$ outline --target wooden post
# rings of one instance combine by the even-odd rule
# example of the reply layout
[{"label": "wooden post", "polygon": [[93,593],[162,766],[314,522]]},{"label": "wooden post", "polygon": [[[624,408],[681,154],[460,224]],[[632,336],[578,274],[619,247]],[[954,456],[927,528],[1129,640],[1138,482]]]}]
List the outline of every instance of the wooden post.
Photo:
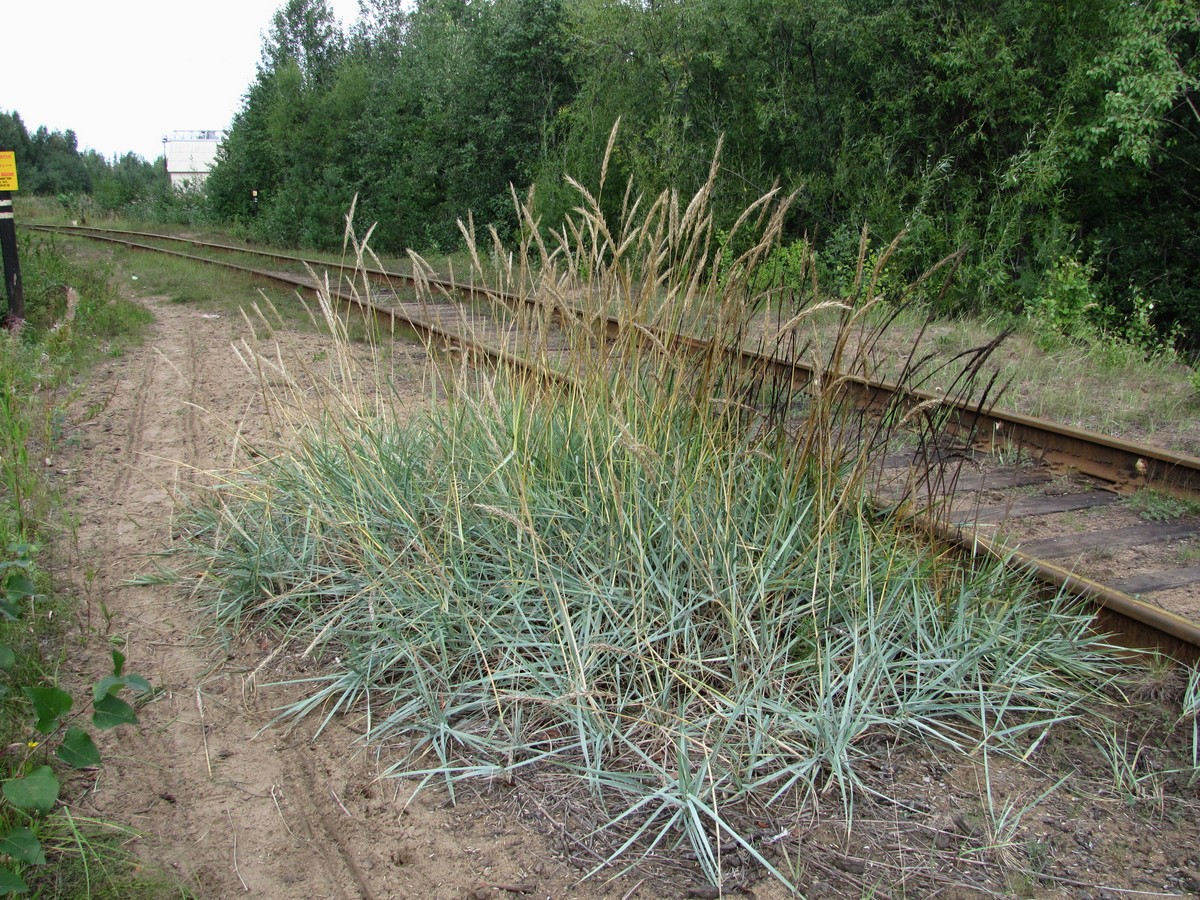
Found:
[{"label": "wooden post", "polygon": [[8,307],[8,314],[5,319],[6,326],[12,330],[18,330],[25,317],[23,290],[17,247],[12,195],[10,191],[0,191],[0,254],[2,254]]}]

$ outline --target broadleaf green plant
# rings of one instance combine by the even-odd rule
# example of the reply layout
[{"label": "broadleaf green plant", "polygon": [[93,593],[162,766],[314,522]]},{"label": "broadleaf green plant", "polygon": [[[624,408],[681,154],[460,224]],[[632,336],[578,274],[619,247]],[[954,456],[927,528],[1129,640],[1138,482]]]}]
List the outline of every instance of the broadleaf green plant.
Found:
[{"label": "broadleaf green plant", "polygon": [[[48,864],[37,830],[59,801],[61,784],[50,764],[34,765],[52,746],[56,757],[71,768],[84,769],[102,765],[102,759],[94,740],[82,726],[73,723],[74,696],[56,684],[22,685],[22,692],[32,708],[34,733],[26,743],[26,754],[14,774],[0,785],[0,857],[8,857],[8,864],[0,863],[0,896],[26,892],[30,889],[23,876],[27,867]],[[113,650],[113,674],[100,678],[92,688],[92,726],[102,730],[137,722],[136,710],[117,694],[124,690],[147,695],[152,687],[142,676],[124,673],[125,656],[117,650]],[[6,578],[5,612],[16,618],[37,600],[36,588],[31,576],[33,547],[25,545],[9,549],[16,554]],[[0,668],[11,669],[17,658],[12,648],[0,644]]]}]

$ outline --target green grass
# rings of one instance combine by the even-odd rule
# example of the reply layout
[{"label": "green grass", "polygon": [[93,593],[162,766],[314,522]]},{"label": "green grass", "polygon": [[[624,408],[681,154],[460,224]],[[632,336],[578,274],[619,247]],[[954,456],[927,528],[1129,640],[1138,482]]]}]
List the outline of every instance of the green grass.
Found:
[{"label": "green grass", "polygon": [[[29,338],[50,356],[50,362],[60,370],[84,367],[95,358],[96,352],[109,345],[136,342],[152,318],[144,307],[123,299],[115,288],[111,267],[76,263],[64,252],[71,241],[40,235],[29,235],[22,240],[20,248],[28,327],[31,331]],[[77,295],[76,308],[69,312],[68,288],[73,288]]]},{"label": "green grass", "polygon": [[[189,305],[201,311],[242,322],[245,314],[255,319],[255,327],[265,327],[269,330],[281,328],[304,332],[323,331],[326,327],[309,292],[302,292],[261,279],[192,261],[116,247],[111,252],[107,266],[114,281],[122,281],[142,295],[159,295],[167,297],[174,303]],[[348,324],[348,337],[357,342],[373,341],[371,332],[379,329],[375,322],[358,316]],[[94,251],[98,245],[83,238],[57,237],[56,242],[77,252]],[[243,264],[271,268],[271,263],[259,260],[242,260]],[[256,307],[269,311],[269,323],[254,313]]]},{"label": "green grass", "polygon": [[1189,498],[1180,497],[1150,488],[1145,488],[1138,491],[1126,501],[1126,505],[1138,512],[1139,516],[1148,521],[1165,521],[1190,516],[1200,515],[1200,501]]},{"label": "green grass", "polygon": [[[1200,457],[1200,394],[1194,387],[1195,370],[1171,353],[1147,354],[1141,349],[1122,340],[1099,337],[1089,341],[1060,339],[1048,346],[1030,322],[1023,318],[966,316],[950,320],[931,320],[919,303],[903,309],[883,304],[876,315],[891,318],[889,333],[870,362],[870,371],[882,379],[895,379],[916,338],[918,355],[927,353],[948,360],[1005,332],[1010,332],[989,362],[988,370],[1006,390],[996,395],[997,407],[1101,433],[1144,441]],[[923,389],[944,388],[954,368],[933,374]]]},{"label": "green grass", "polygon": [[[62,725],[41,725],[53,738],[36,728],[38,703],[25,689],[56,686],[58,671],[81,645],[64,630],[74,619],[74,600],[51,593],[50,578],[38,570],[35,544],[65,525],[60,500],[46,478],[44,460],[57,453],[60,426],[75,378],[105,349],[111,352],[138,338],[149,317],[143,308],[122,300],[101,274],[70,262],[55,241],[23,240],[21,255],[28,321],[18,335],[0,331],[0,477],[4,486],[0,501],[0,558],[4,568],[5,611],[0,612],[0,644],[9,651],[0,655],[0,745],[8,748],[0,760],[0,778],[7,786],[0,806],[0,837],[22,828],[46,856],[43,864],[24,864],[0,850],[0,867],[10,874],[19,868],[34,897],[131,896],[122,886],[148,884],[137,877],[135,863],[120,847],[129,835],[119,828],[75,815],[69,794],[47,812],[25,807],[7,795],[7,788],[49,764],[63,770],[53,753],[62,738]],[[30,580],[14,579],[20,572]]]},{"label": "green grass", "polygon": [[[294,290],[255,280],[243,274],[186,260],[119,248],[112,254],[123,278],[140,292],[167,296],[175,303],[192,305],[202,310],[220,314],[238,316],[241,310],[264,297],[278,308],[289,326],[304,328],[312,319],[297,298]],[[85,239],[75,239],[80,244]]]},{"label": "green grass", "polygon": [[[199,598],[227,629],[279,628],[292,649],[320,662],[285,717],[363,715],[368,740],[408,748],[389,773],[453,786],[464,779],[512,779],[527,771],[552,771],[572,779],[594,805],[594,832],[608,864],[624,865],[652,851],[690,852],[712,884],[725,882],[722,848],[732,842],[787,885],[789,863],[756,838],[758,818],[832,792],[852,819],[857,796],[882,790],[867,765],[880,741],[928,744],[937,754],[1026,754],[1111,682],[1116,664],[1089,630],[1089,617],[1063,598],[1034,602],[1029,584],[992,565],[969,569],[926,547],[866,502],[871,466],[904,420],[936,439],[937,408],[896,405],[871,421],[857,416],[838,376],[857,373],[884,333],[869,323],[878,268],[859,266],[853,292],[866,300],[838,302],[834,334],[809,327],[830,301],[818,292],[791,298],[775,350],[818,351],[829,377],[801,387],[730,367],[719,348],[739,344],[757,311],[784,302],[755,283],[754,269],[777,242],[789,199],[767,196],[744,219],[750,250],[717,264],[707,197],[711,183],[695,199],[631,197],[614,225],[582,188],[579,213],[544,245],[533,227],[495,286],[584,312],[566,315],[572,385],[555,392],[534,376],[440,370],[448,400],[414,419],[330,382],[321,407],[291,418],[290,450],[228,474],[190,510],[186,523],[201,571]],[[665,352],[656,334],[684,323],[706,322],[715,350],[689,358]],[[597,340],[591,319],[616,311],[625,326],[614,344]],[[545,349],[537,317],[526,323],[527,350]],[[467,228],[478,278],[488,267]],[[912,382],[924,377],[915,363],[900,374]],[[951,393],[972,393],[967,377]]]}]

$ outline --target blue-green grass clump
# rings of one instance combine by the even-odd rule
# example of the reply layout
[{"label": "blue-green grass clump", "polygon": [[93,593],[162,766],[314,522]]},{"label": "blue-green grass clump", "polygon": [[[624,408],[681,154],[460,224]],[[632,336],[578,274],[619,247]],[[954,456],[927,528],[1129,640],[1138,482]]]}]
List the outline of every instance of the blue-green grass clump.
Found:
[{"label": "blue-green grass clump", "polygon": [[[227,474],[189,510],[189,532],[200,563],[199,597],[230,628],[279,628],[291,648],[321,663],[285,716],[363,714],[367,739],[403,748],[389,772],[426,779],[511,778],[531,769],[573,779],[594,798],[608,858],[686,846],[715,885],[723,881],[722,847],[733,841],[784,883],[793,882],[756,822],[779,820],[829,791],[852,813],[856,796],[883,791],[863,764],[883,741],[914,740],[966,755],[982,747],[1027,752],[1111,681],[1106,649],[1089,632],[1090,619],[1064,599],[1036,601],[1026,582],[993,565],[965,567],[917,537],[871,505],[866,492],[892,429],[943,422],[934,400],[906,406],[905,384],[921,377],[918,364],[906,365],[894,408],[870,418],[850,402],[849,379],[866,371],[876,335],[865,330],[888,257],[867,264],[865,231],[849,297],[764,287],[753,274],[780,239],[788,202],[770,194],[746,211],[744,253],[727,260],[713,234],[709,184],[687,204],[667,193],[648,203],[627,190],[618,221],[583,187],[577,215],[548,237],[524,206],[525,242],[511,255],[496,243],[488,268],[465,227],[476,276],[537,305],[512,304],[532,347],[568,376],[558,382],[503,366],[493,373],[442,369],[440,401],[409,417],[374,395],[357,401],[340,340],[335,377],[318,412],[292,416],[281,447],[267,448],[251,467]],[[726,353],[761,327],[760,311],[776,323],[759,341],[798,356],[816,348],[821,374],[804,383],[774,381],[730,363]],[[698,351],[670,352],[668,332],[700,328]],[[328,299],[322,308],[335,336],[344,333]]]},{"label": "blue-green grass clump", "polygon": [[300,434],[294,450],[226,484],[215,502],[193,510],[196,543],[212,573],[205,598],[223,623],[278,625],[322,659],[322,674],[309,680],[310,695],[288,713],[367,709],[370,739],[411,741],[394,772],[441,772],[448,778],[509,775],[529,765],[555,765],[606,798],[613,820],[635,822],[645,844],[684,837],[715,873],[714,836],[722,827],[737,835],[746,801],[835,788],[851,803],[870,736],[909,736],[967,751],[987,740],[1010,748],[1036,741],[1049,725],[1072,716],[1083,697],[1106,679],[1086,618],[1060,601],[1031,602],[1024,584],[992,566],[970,571],[939,556],[873,513],[861,499],[839,503],[838,491],[719,414],[644,392],[539,402],[502,377],[475,396],[464,394],[403,426],[375,417],[317,424]]}]

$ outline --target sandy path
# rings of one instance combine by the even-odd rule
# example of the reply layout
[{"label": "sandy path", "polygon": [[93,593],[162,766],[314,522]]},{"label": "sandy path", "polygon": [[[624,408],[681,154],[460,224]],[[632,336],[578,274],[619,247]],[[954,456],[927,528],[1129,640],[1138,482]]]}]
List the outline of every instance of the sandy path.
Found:
[{"label": "sandy path", "polygon": [[[252,435],[263,427],[262,404],[254,381],[238,362],[229,344],[246,332],[241,320],[214,316],[161,298],[147,299],[158,320],[145,344],[101,369],[76,402],[66,440],[78,456],[65,470],[80,519],[71,561],[76,588],[88,601],[82,618],[97,635],[91,671],[102,675],[108,638],[124,637],[129,669],[149,677],[163,695],[140,712],[141,726],[102,747],[107,763],[81,805],[85,810],[139,829],[134,848],[148,862],[181,875],[203,897],[319,898],[520,896],[510,889],[519,885],[541,896],[581,895],[569,887],[577,876],[519,816],[500,817],[481,804],[444,808],[444,797],[432,791],[405,808],[409,787],[400,781],[377,781],[374,755],[354,744],[354,733],[338,722],[314,743],[302,728],[289,733],[268,724],[283,695],[249,676],[275,649],[265,637],[230,646],[202,637],[205,621],[178,586],[129,586],[130,575],[155,570],[147,554],[168,546],[177,489],[195,479],[193,471],[229,462],[235,425]],[[279,335],[300,358],[319,359],[324,340],[315,335]]]}]

